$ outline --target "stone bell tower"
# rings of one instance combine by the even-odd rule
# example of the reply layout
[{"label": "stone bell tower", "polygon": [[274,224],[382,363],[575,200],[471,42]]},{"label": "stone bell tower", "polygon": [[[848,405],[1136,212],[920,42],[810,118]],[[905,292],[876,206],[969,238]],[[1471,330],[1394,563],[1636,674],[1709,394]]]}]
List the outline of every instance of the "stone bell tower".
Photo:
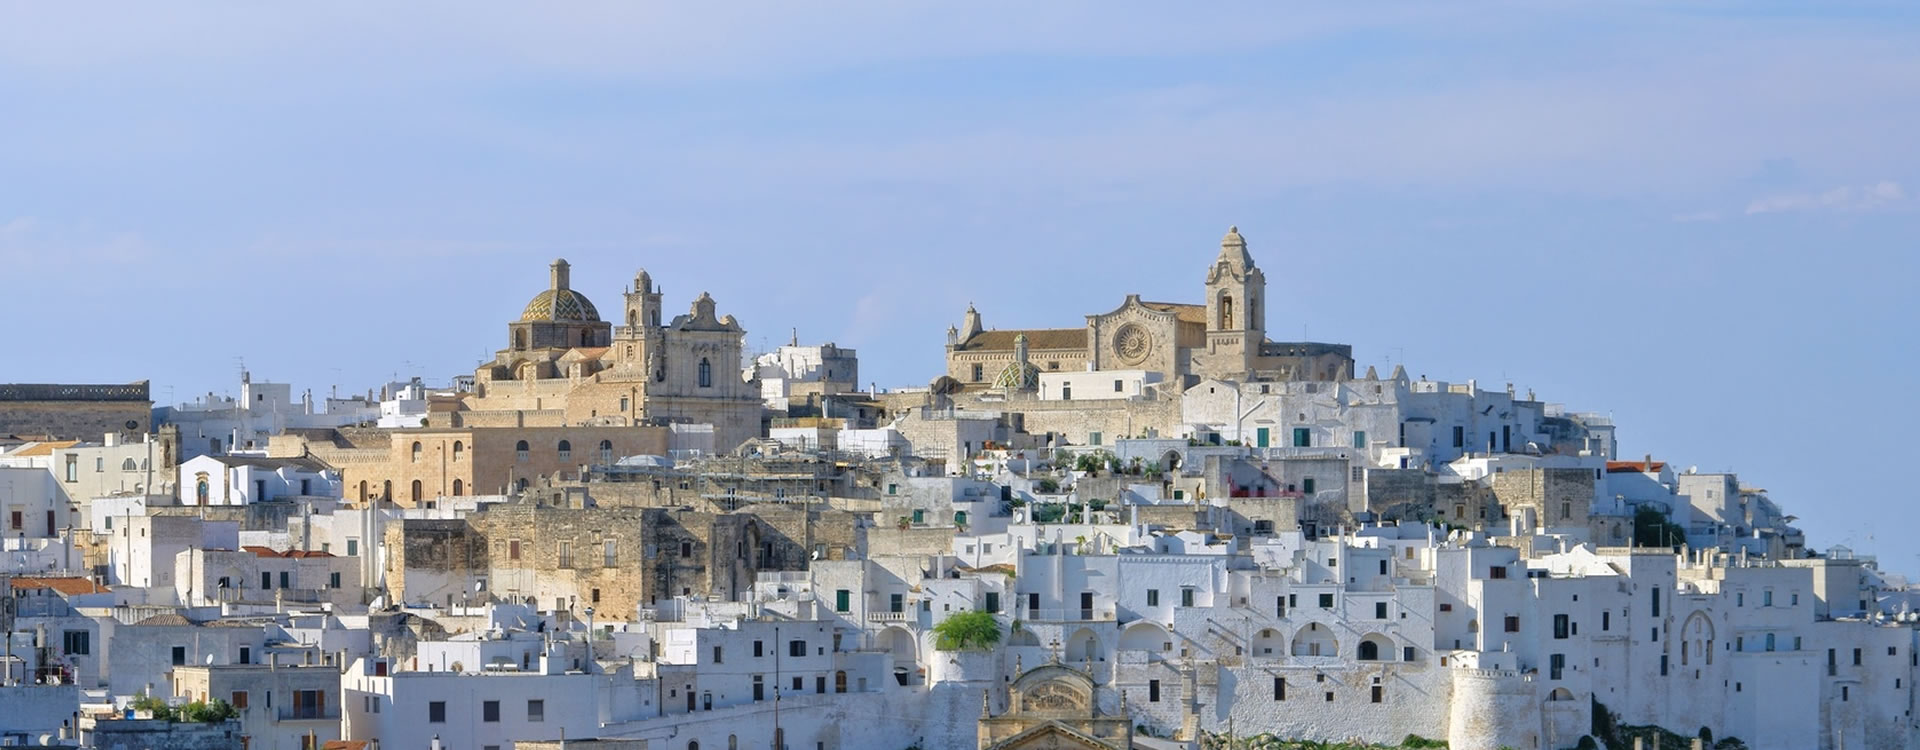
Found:
[{"label": "stone bell tower", "polygon": [[1236,379],[1252,370],[1264,341],[1265,285],[1263,272],[1256,267],[1236,226],[1230,228],[1222,240],[1219,254],[1208,270],[1206,278],[1207,340],[1204,362],[1200,369],[1203,376]]}]

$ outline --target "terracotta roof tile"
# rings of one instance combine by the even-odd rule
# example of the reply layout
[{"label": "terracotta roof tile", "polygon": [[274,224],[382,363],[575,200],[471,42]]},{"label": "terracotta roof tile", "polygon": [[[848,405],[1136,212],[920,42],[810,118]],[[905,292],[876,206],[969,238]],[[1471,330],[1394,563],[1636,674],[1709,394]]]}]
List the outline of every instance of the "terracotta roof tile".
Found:
[{"label": "terracotta roof tile", "polygon": [[1171,312],[1175,314],[1177,319],[1182,322],[1197,324],[1204,326],[1207,321],[1207,307],[1203,304],[1172,303],[1158,302],[1142,302],[1141,305],[1147,308],[1163,312]]},{"label": "terracotta roof tile", "polygon": [[95,583],[89,579],[73,577],[17,577],[12,579],[12,588],[17,589],[50,588],[66,595],[74,595],[111,592],[108,588]]},{"label": "terracotta roof tile", "polygon": [[997,330],[984,331],[970,338],[958,348],[963,351],[1013,351],[1016,336],[1023,334],[1027,335],[1030,350],[1086,349],[1086,330],[1082,328],[1064,329]]},{"label": "terracotta roof tile", "polygon": [[54,441],[37,443],[21,450],[11,455],[22,457],[50,456],[54,451],[71,447],[76,445],[81,441],[73,440],[67,441]]},{"label": "terracotta roof tile", "polygon": [[1608,461],[1605,466],[1608,473],[1636,472],[1657,472],[1665,469],[1667,463],[1658,461],[1649,462],[1645,461]]}]

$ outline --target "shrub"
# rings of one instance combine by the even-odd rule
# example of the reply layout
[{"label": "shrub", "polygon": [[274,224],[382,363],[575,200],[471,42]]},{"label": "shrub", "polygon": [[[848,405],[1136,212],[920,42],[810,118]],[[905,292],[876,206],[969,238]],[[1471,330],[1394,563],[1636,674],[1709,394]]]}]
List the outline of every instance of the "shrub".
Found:
[{"label": "shrub", "polygon": [[934,627],[936,638],[936,649],[944,651],[971,650],[988,650],[1000,641],[1001,633],[999,623],[991,613],[979,611],[958,613],[948,617]]}]

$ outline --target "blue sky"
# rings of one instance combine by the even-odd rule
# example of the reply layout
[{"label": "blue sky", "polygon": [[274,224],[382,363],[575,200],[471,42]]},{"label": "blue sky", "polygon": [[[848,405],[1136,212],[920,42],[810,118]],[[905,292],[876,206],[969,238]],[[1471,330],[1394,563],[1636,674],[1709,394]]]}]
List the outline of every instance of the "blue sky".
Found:
[{"label": "blue sky", "polygon": [[160,401],[231,389],[239,356],[258,377],[350,392],[411,371],[440,381],[490,355],[556,255],[573,261],[575,285],[610,311],[635,269],[648,268],[678,310],[704,289],[748,328],[755,348],[799,337],[859,348],[865,377],[883,387],[922,384],[939,372],[944,332],[971,300],[994,327],[1071,326],[1136,291],[1151,299],[1197,300],[1203,270],[1228,224],[1239,225],[1268,276],[1271,335],[1351,343],[1363,365],[1534,390],[1545,399],[1616,415],[1623,452],[1740,474],[1797,513],[1818,546],[1844,542],[1920,573],[1920,514],[1898,458],[1916,398],[1920,199],[1920,18],[1908,3],[1213,3],[1200,7],[1120,3],[576,3],[565,6],[480,3],[113,5],[0,2],[0,272],[15,355],[0,363],[0,381],[154,381]]}]

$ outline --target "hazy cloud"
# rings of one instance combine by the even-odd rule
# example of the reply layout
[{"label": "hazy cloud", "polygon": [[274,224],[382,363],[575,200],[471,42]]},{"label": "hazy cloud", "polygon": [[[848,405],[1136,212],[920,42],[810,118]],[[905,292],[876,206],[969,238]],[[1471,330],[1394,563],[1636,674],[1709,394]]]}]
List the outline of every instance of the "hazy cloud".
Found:
[{"label": "hazy cloud", "polygon": [[1906,196],[1902,186],[1895,181],[1883,180],[1873,184],[1860,186],[1843,186],[1817,193],[1794,193],[1771,196],[1754,200],[1745,209],[1746,215],[1786,212],[1813,211],[1855,212],[1881,208],[1904,200]]}]

